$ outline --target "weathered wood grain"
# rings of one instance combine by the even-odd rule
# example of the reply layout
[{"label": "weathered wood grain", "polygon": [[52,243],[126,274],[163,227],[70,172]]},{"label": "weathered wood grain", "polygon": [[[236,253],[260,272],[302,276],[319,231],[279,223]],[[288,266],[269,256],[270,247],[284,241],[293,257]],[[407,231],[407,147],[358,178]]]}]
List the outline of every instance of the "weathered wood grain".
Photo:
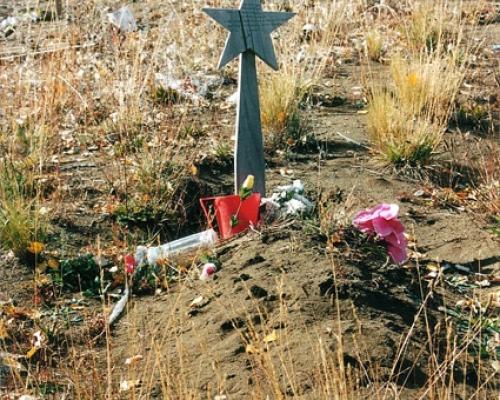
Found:
[{"label": "weathered wood grain", "polygon": [[243,182],[248,175],[254,175],[255,181],[254,188],[254,192],[258,192],[265,196],[265,165],[261,124],[257,74],[256,71],[255,53],[248,51],[241,54],[240,59],[239,88],[239,100],[237,110],[235,151],[235,192],[238,193]]},{"label": "weathered wood grain", "polygon": [[232,60],[247,50],[241,22],[241,19],[239,10],[215,9],[208,9],[206,8],[202,10],[230,32],[227,38],[224,50],[219,61],[218,67],[219,69],[223,67]]}]

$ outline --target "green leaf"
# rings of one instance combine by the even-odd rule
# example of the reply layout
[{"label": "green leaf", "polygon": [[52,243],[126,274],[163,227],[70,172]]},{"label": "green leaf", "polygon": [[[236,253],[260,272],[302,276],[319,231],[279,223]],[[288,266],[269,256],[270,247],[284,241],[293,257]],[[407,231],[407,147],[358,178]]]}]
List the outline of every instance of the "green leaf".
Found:
[{"label": "green leaf", "polygon": [[231,218],[230,223],[232,228],[233,227],[234,227],[238,225],[239,223],[239,221],[236,215],[232,215]]},{"label": "green leaf", "polygon": [[253,189],[251,188],[249,188],[241,187],[239,191],[239,195],[242,201],[248,198],[253,193]]}]

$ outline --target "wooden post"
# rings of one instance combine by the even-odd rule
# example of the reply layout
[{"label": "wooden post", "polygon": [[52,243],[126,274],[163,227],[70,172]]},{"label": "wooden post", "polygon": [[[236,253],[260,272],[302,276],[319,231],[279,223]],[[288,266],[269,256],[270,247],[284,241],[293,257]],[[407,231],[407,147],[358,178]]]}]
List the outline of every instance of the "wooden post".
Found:
[{"label": "wooden post", "polygon": [[230,32],[222,55],[219,62],[219,69],[240,54],[239,91],[239,101],[237,111],[235,153],[235,192],[238,193],[243,182],[248,175],[254,175],[254,192],[258,192],[265,198],[265,164],[260,113],[258,83],[256,69],[256,55],[274,69],[279,69],[271,39],[271,32],[293,17],[294,13],[280,12],[263,12],[260,0],[242,0],[239,9],[202,9],[206,13]]},{"label": "wooden post", "polygon": [[254,192],[258,192],[265,196],[265,164],[263,142],[261,131],[261,126],[259,96],[255,54],[249,50],[240,55],[239,88],[239,100],[237,109],[235,153],[235,193],[238,193],[241,186],[248,175],[254,175],[255,181]]}]

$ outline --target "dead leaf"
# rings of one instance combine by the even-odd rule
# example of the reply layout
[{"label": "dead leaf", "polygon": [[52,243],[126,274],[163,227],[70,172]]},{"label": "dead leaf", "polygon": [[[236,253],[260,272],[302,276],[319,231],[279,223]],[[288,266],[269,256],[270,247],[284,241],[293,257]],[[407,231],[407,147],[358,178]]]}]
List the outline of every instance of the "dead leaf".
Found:
[{"label": "dead leaf", "polygon": [[4,320],[0,320],[0,340],[4,340],[8,338],[9,338],[9,336],[6,325]]},{"label": "dead leaf", "polygon": [[440,266],[437,263],[433,262],[429,262],[431,263],[427,264],[427,269],[432,272],[437,272],[440,270]]},{"label": "dead leaf", "polygon": [[3,307],[3,312],[7,315],[9,316],[17,319],[22,318],[26,318],[35,319],[40,314],[32,310],[31,310],[25,307],[17,307],[10,305],[8,305]]},{"label": "dead leaf", "polygon": [[278,338],[278,336],[275,329],[274,331],[273,329],[272,333],[271,333],[264,337],[263,341],[266,343],[268,343],[276,341]]},{"label": "dead leaf", "polygon": [[37,352],[39,349],[38,347],[34,346],[27,352],[26,357],[27,359],[31,359]]},{"label": "dead leaf", "polygon": [[28,251],[33,254],[37,255],[41,253],[45,248],[44,244],[40,242],[38,242],[34,241],[36,242],[31,242],[27,248]]},{"label": "dead leaf", "polygon": [[47,275],[44,274],[37,271],[35,275],[35,282],[37,286],[37,287],[41,287],[50,285],[53,283],[52,282],[51,278]]},{"label": "dead leaf", "polygon": [[55,270],[59,268],[59,261],[57,259],[53,258],[49,258],[47,261],[47,266],[51,269]]},{"label": "dead leaf", "polygon": [[136,355],[131,357],[130,357],[125,360],[125,365],[132,365],[137,363],[143,359],[143,356],[141,355]]},{"label": "dead leaf", "polygon": [[16,360],[17,359],[21,358],[21,356],[7,353],[0,353],[0,361],[2,365],[8,367],[12,369],[17,369],[23,371],[25,370],[25,368],[21,363]]},{"label": "dead leaf", "polygon": [[286,176],[293,175],[294,173],[294,171],[290,169],[286,168],[280,168],[279,172],[281,176],[288,177]]},{"label": "dead leaf", "polygon": [[127,391],[134,388],[139,386],[140,384],[140,380],[131,380],[127,381],[125,380],[120,382],[120,391]]},{"label": "dead leaf", "polygon": [[245,350],[247,354],[259,354],[260,352],[260,350],[258,348],[251,344],[248,344]]},{"label": "dead leaf", "polygon": [[37,273],[40,274],[44,273],[46,271],[47,267],[47,263],[48,262],[44,261],[40,263],[37,263],[35,268]]},{"label": "dead leaf", "polygon": [[190,307],[200,307],[204,299],[203,296],[198,296],[190,303]]},{"label": "dead leaf", "polygon": [[341,244],[342,240],[341,234],[337,233],[332,234],[332,235],[330,239],[330,243],[334,246]]}]

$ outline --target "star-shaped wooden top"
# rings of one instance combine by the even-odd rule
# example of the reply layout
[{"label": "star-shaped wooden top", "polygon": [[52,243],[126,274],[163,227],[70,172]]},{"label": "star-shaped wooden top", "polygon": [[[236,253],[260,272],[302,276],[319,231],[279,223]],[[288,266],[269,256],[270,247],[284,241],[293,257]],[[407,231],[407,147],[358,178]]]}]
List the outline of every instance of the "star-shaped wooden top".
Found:
[{"label": "star-shaped wooden top", "polygon": [[241,4],[239,9],[227,9],[205,8],[202,10],[230,32],[225,45],[224,51],[219,62],[219,68],[221,68],[241,53],[248,51],[252,51],[267,64],[277,71],[278,67],[270,33],[283,24],[295,15],[295,13],[285,12],[263,12],[260,0],[242,0]]}]

